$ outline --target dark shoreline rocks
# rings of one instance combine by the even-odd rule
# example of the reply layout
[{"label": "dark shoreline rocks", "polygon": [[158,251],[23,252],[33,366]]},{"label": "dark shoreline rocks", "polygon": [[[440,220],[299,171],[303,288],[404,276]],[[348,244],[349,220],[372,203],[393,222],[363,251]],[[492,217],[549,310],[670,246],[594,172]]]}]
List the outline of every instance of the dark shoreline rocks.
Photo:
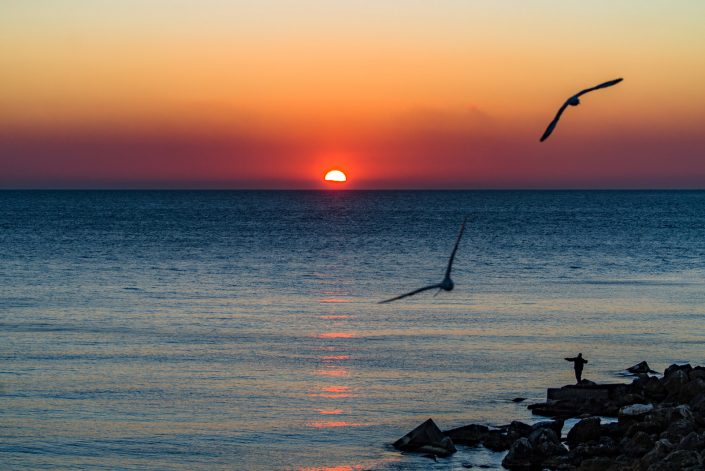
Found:
[{"label": "dark shoreline rocks", "polygon": [[[528,405],[533,414],[545,416],[553,419],[531,425],[516,421],[502,427],[492,428],[479,424],[472,424],[441,432],[430,419],[395,443],[395,447],[416,432],[415,438],[405,441],[406,451],[420,451],[446,457],[455,451],[454,443],[467,446],[482,446],[495,451],[508,451],[501,465],[510,470],[613,471],[705,470],[705,367],[686,365],[670,365],[660,378],[640,372],[631,384],[581,384],[548,389],[546,403]],[[564,418],[582,418],[568,433],[566,439],[562,442],[561,433]],[[646,361],[635,365],[634,370],[651,371]],[[604,423],[599,416],[616,417],[618,421]],[[426,437],[428,442],[424,444],[418,437]]]}]

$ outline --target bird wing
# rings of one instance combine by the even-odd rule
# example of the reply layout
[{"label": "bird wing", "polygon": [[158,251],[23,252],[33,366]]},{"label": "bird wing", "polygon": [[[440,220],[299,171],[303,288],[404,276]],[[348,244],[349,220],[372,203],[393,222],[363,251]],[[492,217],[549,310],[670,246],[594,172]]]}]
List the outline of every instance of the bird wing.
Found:
[{"label": "bird wing", "polygon": [[623,80],[623,78],[619,78],[617,79],[612,80],[600,84],[590,88],[583,90],[574,96],[578,97],[583,95],[587,93],[598,89],[610,87],[614,85],[615,85]]},{"label": "bird wing", "polygon": [[461,225],[460,231],[457,237],[456,242],[448,262],[447,269],[445,275],[446,278],[449,278],[454,260],[461,238],[463,234],[466,222],[468,220],[466,216]]},{"label": "bird wing", "polygon": [[[569,103],[569,98],[559,110],[554,119],[549,125],[544,133],[540,139],[540,142],[542,142],[550,136],[558,122],[562,114],[567,107]],[[574,95],[575,98],[579,97],[587,93],[598,89],[605,88],[615,85],[623,80],[623,78],[619,78],[606,82],[602,83],[593,87],[585,89]]]},{"label": "bird wing", "polygon": [[540,139],[540,142],[542,142],[550,136],[557,124],[561,116],[567,107],[569,103],[567,100],[561,107],[552,121],[548,126],[544,133]]},{"label": "bird wing", "polygon": [[424,291],[441,287],[441,283],[437,284],[431,285],[421,288],[415,290],[401,295],[396,297],[385,300],[379,302],[379,304],[386,303],[401,299],[406,297],[411,296]]}]

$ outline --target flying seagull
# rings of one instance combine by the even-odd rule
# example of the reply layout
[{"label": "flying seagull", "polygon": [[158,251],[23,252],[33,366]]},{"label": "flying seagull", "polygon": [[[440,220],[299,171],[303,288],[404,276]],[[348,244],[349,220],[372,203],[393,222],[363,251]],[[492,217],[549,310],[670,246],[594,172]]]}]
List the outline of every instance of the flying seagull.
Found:
[{"label": "flying seagull", "polygon": [[541,143],[550,136],[557,124],[562,114],[568,106],[576,106],[580,104],[579,97],[594,90],[610,87],[622,81],[624,78],[618,78],[581,91],[578,93],[572,96],[561,106],[552,122],[548,126],[546,130],[540,139]]},{"label": "flying seagull", "polygon": [[448,263],[444,278],[440,283],[427,286],[415,290],[387,300],[381,301],[378,303],[386,303],[404,298],[427,290],[436,289],[440,290],[436,294],[441,290],[450,291],[454,289],[454,283],[450,277],[453,262],[462,236],[465,228],[465,224],[467,220],[467,216],[463,221]]}]

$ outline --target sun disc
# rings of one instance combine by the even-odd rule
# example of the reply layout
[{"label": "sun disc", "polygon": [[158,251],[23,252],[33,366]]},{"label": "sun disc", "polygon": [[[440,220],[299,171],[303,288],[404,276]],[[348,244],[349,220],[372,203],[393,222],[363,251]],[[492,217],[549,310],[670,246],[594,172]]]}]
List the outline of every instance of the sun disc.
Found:
[{"label": "sun disc", "polygon": [[324,180],[330,182],[344,182],[348,181],[346,176],[342,171],[338,170],[331,170],[326,173]]}]

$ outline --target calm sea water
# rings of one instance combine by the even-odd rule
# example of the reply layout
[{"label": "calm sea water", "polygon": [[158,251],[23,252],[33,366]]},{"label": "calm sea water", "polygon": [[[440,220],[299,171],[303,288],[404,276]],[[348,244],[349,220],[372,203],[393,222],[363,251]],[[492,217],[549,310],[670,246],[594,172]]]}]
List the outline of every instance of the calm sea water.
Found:
[{"label": "calm sea water", "polygon": [[[462,469],[463,464],[497,463],[501,456],[466,447],[449,460],[432,461],[394,451],[388,444],[430,416],[444,429],[472,422],[499,424],[530,417],[523,405],[510,402],[515,395],[542,400],[546,386],[572,383],[572,369],[563,357],[581,352],[590,360],[584,376],[597,381],[621,381],[620,370],[645,358],[658,370],[677,360],[705,364],[705,192],[6,192],[0,192],[0,468],[5,469],[256,469],[331,470]],[[375,302],[440,279],[464,214],[472,216],[456,259],[454,292],[422,295],[382,306]]]}]

